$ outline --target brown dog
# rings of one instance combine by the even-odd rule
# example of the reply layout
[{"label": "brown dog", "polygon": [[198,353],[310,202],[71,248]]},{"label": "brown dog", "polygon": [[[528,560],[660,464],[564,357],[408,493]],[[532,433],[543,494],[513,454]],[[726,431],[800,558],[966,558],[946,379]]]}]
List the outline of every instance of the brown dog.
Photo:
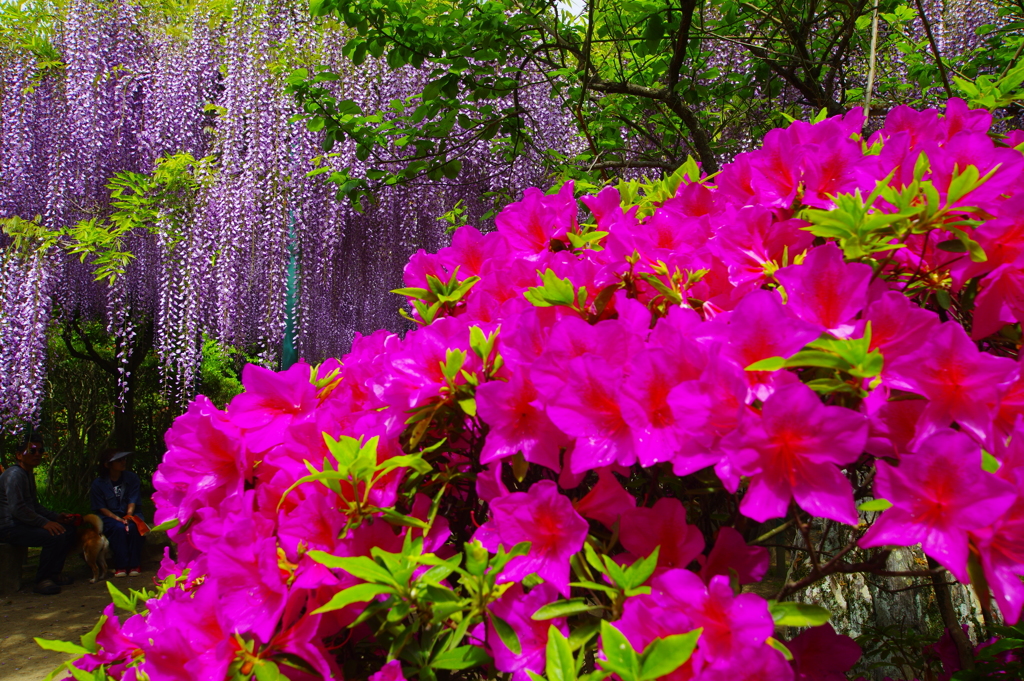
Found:
[{"label": "brown dog", "polygon": [[103,534],[103,526],[99,516],[92,514],[83,515],[83,522],[76,528],[77,540],[74,551],[81,551],[85,561],[92,570],[93,576],[89,583],[93,583],[106,577],[107,567],[105,554],[109,546],[109,541]]}]

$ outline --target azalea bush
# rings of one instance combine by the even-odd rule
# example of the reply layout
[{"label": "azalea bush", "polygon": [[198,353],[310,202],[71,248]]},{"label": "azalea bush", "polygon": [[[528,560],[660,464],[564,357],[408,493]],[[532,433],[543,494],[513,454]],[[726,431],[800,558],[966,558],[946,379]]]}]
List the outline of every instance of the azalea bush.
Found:
[{"label": "azalea bush", "polygon": [[[315,366],[300,363],[279,374],[250,364],[242,374],[246,390],[222,411],[200,396],[167,433],[168,454],[155,475],[157,516],[177,545],[177,559],[165,558],[154,590],[120,594],[82,645],[43,643],[79,655],[64,667],[74,678],[161,679],[508,679],[519,681],[838,679],[854,666],[862,648],[827,624],[829,611],[796,600],[804,588],[835,573],[886,574],[891,547],[921,545],[929,564],[902,576],[971,583],[993,629],[1018,622],[1024,600],[1024,384],[1017,359],[1024,308],[1024,133],[990,134],[991,116],[950,99],[944,113],[895,108],[879,131],[865,138],[861,111],[777,130],[712,177],[691,162],[663,181],[622,183],[576,201],[571,183],[547,194],[534,188],[498,215],[496,232],[461,226],[446,249],[414,254],[405,269],[404,312],[417,326],[403,338],[383,331],[356,340],[350,355]],[[796,537],[800,566],[769,586],[767,542],[789,527]],[[980,665],[957,623],[946,621],[955,656],[945,672]],[[976,653],[985,665],[1012,657],[1019,632]],[[114,605],[134,613],[121,621]]]}]

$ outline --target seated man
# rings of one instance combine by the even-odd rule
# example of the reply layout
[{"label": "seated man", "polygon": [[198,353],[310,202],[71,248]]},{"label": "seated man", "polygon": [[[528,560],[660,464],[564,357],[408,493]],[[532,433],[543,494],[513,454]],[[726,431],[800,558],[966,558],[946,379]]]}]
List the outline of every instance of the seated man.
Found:
[{"label": "seated man", "polygon": [[44,507],[38,502],[34,470],[41,463],[44,450],[41,436],[30,429],[22,451],[16,453],[16,464],[9,467],[0,476],[0,541],[18,546],[42,547],[34,592],[42,594],[51,595],[60,593],[60,586],[72,583],[72,579],[61,574],[68,551],[74,546],[76,534],[67,514],[58,514]]}]

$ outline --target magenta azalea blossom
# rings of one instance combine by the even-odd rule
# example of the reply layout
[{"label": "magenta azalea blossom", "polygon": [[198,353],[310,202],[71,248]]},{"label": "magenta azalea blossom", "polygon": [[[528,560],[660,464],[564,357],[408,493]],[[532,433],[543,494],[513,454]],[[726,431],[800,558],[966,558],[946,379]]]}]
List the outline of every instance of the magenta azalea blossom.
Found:
[{"label": "magenta azalea blossom", "polygon": [[786,644],[794,658],[792,662],[795,672],[796,681],[844,681],[848,678],[846,674],[861,658],[862,648],[850,637],[837,634],[831,624],[826,623],[820,626],[811,627]]},{"label": "magenta azalea blossom", "polygon": [[707,662],[730,658],[748,647],[760,648],[773,632],[774,624],[766,601],[760,596],[750,593],[735,595],[726,576],[714,576],[707,586],[694,572],[673,568],[652,578],[650,596],[642,597],[651,600],[667,610],[677,610],[687,618],[688,629],[703,628],[698,647],[700,659]]},{"label": "magenta azalea blossom", "polygon": [[708,326],[714,329],[712,339],[720,342],[722,354],[743,369],[758,361],[776,356],[790,357],[820,335],[819,327],[788,316],[777,292],[758,290],[746,295],[729,317],[727,325],[720,325],[717,320]]},{"label": "magenta azalea blossom", "polygon": [[399,660],[393,660],[384,664],[381,670],[373,674],[369,677],[369,681],[406,681]]},{"label": "magenta azalea blossom", "polygon": [[868,284],[872,275],[871,265],[844,262],[842,252],[834,243],[828,243],[810,251],[802,264],[786,267],[775,273],[775,277],[785,288],[788,297],[787,308],[799,318],[841,336],[849,336],[853,328],[848,323],[862,310],[867,301]]},{"label": "magenta azalea blossom", "polygon": [[598,481],[590,492],[575,504],[576,511],[584,517],[597,520],[610,529],[618,522],[623,513],[636,507],[636,499],[626,491],[618,481],[610,468],[603,468],[598,470]]},{"label": "magenta azalea blossom", "polygon": [[603,358],[590,354],[569,361],[569,379],[565,386],[549,404],[547,411],[552,421],[565,433],[576,438],[571,467],[574,473],[615,464],[630,465],[636,461],[637,453],[632,429],[623,412],[617,389],[623,378],[622,369],[610,365]]},{"label": "magenta azalea blossom", "polygon": [[876,496],[894,504],[881,514],[859,543],[865,548],[890,544],[908,546],[920,543],[924,551],[945,567],[960,581],[967,582],[968,531],[984,527],[1007,512],[1016,497],[1012,484],[982,470],[980,447],[965,434],[943,428],[921,442],[913,453],[902,455],[898,468],[879,461],[875,481]]},{"label": "magenta azalea blossom", "polygon": [[522,453],[525,459],[556,471],[560,470],[559,450],[569,444],[569,439],[549,419],[536,389],[524,371],[513,372],[508,382],[492,381],[479,386],[476,393],[477,406],[480,416],[490,427],[480,460],[485,463]]},{"label": "magenta azalea blossom", "polygon": [[1013,360],[980,352],[960,325],[945,322],[932,336],[930,342],[915,353],[902,357],[893,365],[892,372],[900,378],[892,381],[894,386],[918,393],[928,398],[929,403],[918,424],[917,435],[922,437],[933,431],[948,427],[954,422],[983,442],[988,440],[1001,394],[1005,392],[1016,373],[1017,365]]},{"label": "magenta azalea blossom", "polygon": [[808,513],[853,525],[858,522],[851,484],[838,468],[856,461],[864,450],[868,430],[866,418],[846,408],[824,406],[817,394],[803,384],[797,383],[780,388],[765,402],[760,416],[746,415],[735,432],[721,442],[741,474],[751,477],[750,486],[740,506],[741,513],[761,522],[786,515],[791,498]]},{"label": "magenta azalea blossom", "polygon": [[569,596],[569,558],[583,547],[588,528],[587,522],[572,508],[572,502],[559,492],[555,482],[545,480],[536,483],[525,493],[513,493],[490,500],[491,519],[477,531],[475,536],[489,551],[496,552],[499,545],[508,550],[520,542],[531,542],[529,553],[510,562],[502,576],[503,581],[517,581],[535,572],[565,596]]},{"label": "magenta azalea blossom", "polygon": [[767,548],[758,546],[748,546],[739,532],[732,527],[724,526],[719,529],[713,548],[706,557],[697,557],[701,564],[700,575],[705,584],[718,575],[730,577],[735,573],[738,583],[743,585],[761,581],[770,567],[770,556]]},{"label": "magenta azalea blossom", "polygon": [[573,195],[573,182],[566,182],[557,194],[547,195],[535,188],[528,188],[525,192],[522,200],[508,205],[495,219],[499,234],[503,235],[512,248],[532,254],[537,254],[547,251],[553,239],[563,239],[568,231],[574,227],[576,222],[577,207]]},{"label": "magenta azalea blossom", "polygon": [[1001,465],[996,475],[1012,485],[1017,494],[1012,506],[1001,516],[985,527],[970,532],[971,542],[977,552],[994,597],[1005,620],[1012,625],[1018,622],[1024,605],[1024,582],[1020,581],[1024,573],[1024,418],[1019,418],[1008,445],[999,444],[996,453]]},{"label": "magenta azalea blossom", "polygon": [[647,557],[659,546],[658,566],[662,568],[685,568],[701,554],[705,544],[703,535],[697,527],[686,523],[686,512],[678,499],[663,498],[658,500],[652,508],[635,508],[624,511],[621,516],[620,529],[620,541],[627,550],[638,558]]},{"label": "magenta azalea blossom", "polygon": [[232,399],[227,410],[232,423],[245,430],[247,446],[254,452],[262,452],[281,442],[285,429],[292,421],[312,412],[319,404],[315,388],[310,382],[310,366],[300,361],[286,371],[277,373],[255,365],[247,365],[243,371],[243,380],[247,391]]}]

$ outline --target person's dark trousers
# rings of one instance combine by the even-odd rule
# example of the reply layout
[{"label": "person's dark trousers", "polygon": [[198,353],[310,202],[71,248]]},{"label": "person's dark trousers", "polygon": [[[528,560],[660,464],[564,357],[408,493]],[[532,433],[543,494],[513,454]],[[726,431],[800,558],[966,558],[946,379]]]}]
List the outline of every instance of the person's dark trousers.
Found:
[{"label": "person's dark trousers", "polygon": [[76,538],[76,530],[72,524],[63,524],[66,530],[63,534],[52,535],[46,530],[40,527],[33,527],[16,522],[13,526],[0,530],[0,542],[8,543],[16,546],[37,547],[42,548],[36,579],[37,583],[47,579],[53,580],[61,575],[68,552],[73,548]]},{"label": "person's dark trousers", "polygon": [[104,534],[108,538],[113,556],[113,569],[130,569],[141,565],[141,551],[143,540],[134,522],[130,522],[126,525],[119,521],[108,517],[103,517]]}]

